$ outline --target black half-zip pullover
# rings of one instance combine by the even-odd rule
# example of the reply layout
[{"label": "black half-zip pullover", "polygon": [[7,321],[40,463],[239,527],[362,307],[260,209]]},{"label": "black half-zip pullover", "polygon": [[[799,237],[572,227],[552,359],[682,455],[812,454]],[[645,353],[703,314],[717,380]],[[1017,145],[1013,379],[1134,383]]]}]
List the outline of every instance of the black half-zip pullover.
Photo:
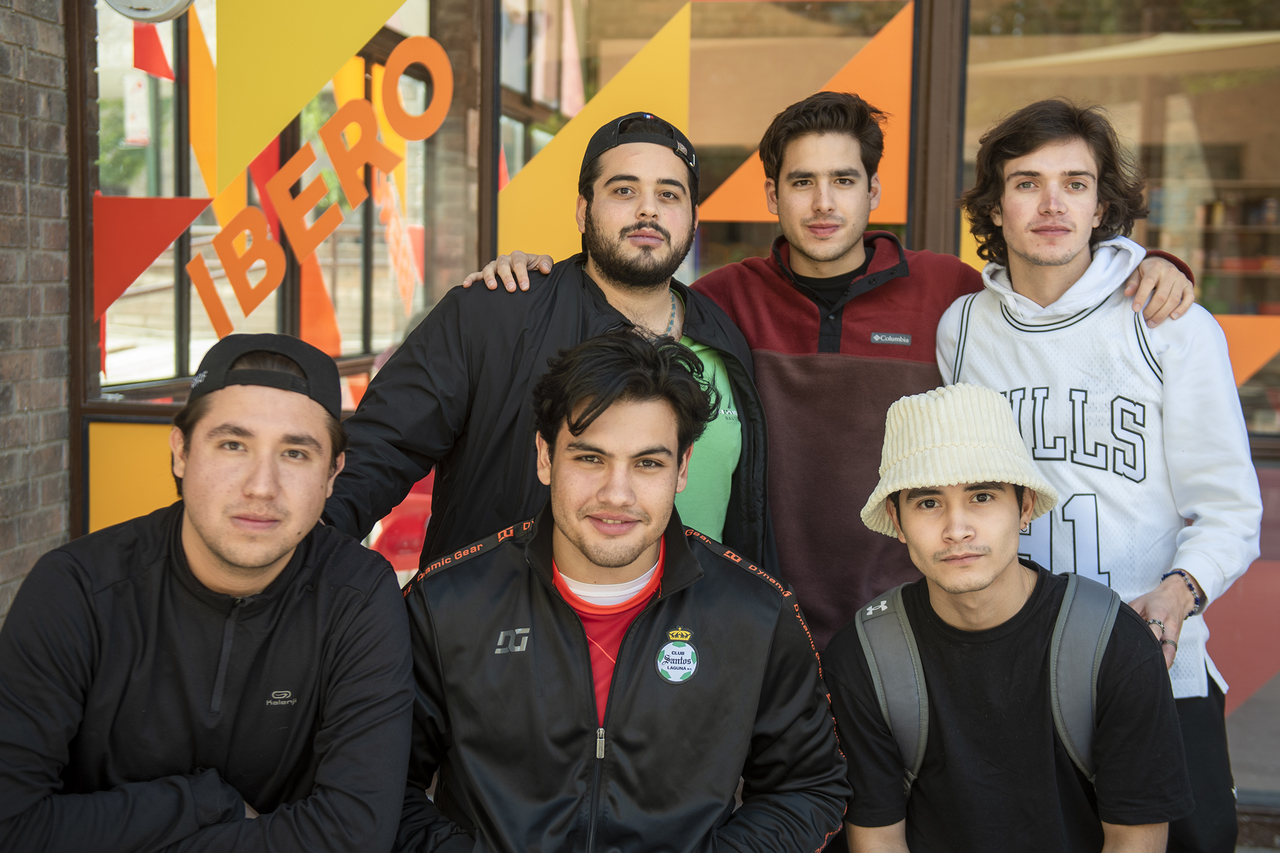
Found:
[{"label": "black half-zip pullover", "polygon": [[[207,590],[189,571],[180,542],[183,503],[81,538],[44,556],[23,583],[0,635],[0,850],[25,851],[387,851],[394,837],[402,799],[410,720],[410,664],[403,602],[386,561],[335,530],[319,526],[304,539],[282,573],[261,593],[239,599]],[[245,801],[262,814],[257,820],[244,818]]]}]

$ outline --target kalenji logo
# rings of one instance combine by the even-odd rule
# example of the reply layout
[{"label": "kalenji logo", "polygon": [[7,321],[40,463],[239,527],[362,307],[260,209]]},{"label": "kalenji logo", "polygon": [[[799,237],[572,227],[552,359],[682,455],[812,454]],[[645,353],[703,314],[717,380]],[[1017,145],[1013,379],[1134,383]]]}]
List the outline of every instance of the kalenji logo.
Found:
[{"label": "kalenji logo", "polygon": [[288,690],[278,690],[271,693],[271,698],[265,701],[267,706],[273,706],[292,705],[296,704],[297,699],[292,696],[292,692]]}]

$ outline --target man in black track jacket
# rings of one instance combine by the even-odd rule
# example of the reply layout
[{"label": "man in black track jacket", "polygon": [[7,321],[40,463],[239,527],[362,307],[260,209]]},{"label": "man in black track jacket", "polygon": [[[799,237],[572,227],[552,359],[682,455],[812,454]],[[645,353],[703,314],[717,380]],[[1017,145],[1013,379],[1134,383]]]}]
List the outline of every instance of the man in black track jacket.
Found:
[{"label": "man in black track jacket", "polygon": [[[698,356],[666,338],[652,343],[624,330],[587,341],[554,362],[533,391],[540,480],[550,487],[550,501],[538,516],[445,556],[421,570],[407,591],[416,680],[413,744],[398,851],[656,850],[813,851],[839,828],[848,788],[813,644],[792,592],[752,563],[680,523],[672,501],[685,484],[690,447],[718,406],[699,379]],[[434,803],[423,791],[440,770]],[[742,807],[735,811],[735,788],[743,778]]]},{"label": "man in black track jacket", "polygon": [[721,390],[726,412],[699,445],[693,473],[696,501],[680,503],[683,512],[713,536],[767,567],[773,562],[765,495],[765,424],[749,348],[737,328],[714,302],[670,278],[691,247],[696,218],[698,164],[691,144],[676,128],[653,116],[632,113],[601,128],[586,149],[579,185],[578,224],[584,235],[584,252],[554,266],[545,285],[515,299],[479,288],[450,290],[374,378],[355,415],[345,422],[351,442],[346,465],[325,508],[325,521],[360,538],[404,498],[412,485],[436,468],[432,507],[420,565],[538,511],[548,495],[536,475],[529,392],[552,356],[610,329],[636,327],[649,334],[688,338]]},{"label": "man in black track jacket", "polygon": [[188,404],[176,417],[170,441],[182,502],[84,537],[43,556],[23,583],[0,635],[0,851],[44,852],[236,851],[385,853],[393,844],[402,797],[411,719],[410,658],[403,603],[386,560],[316,520],[343,456],[338,375],[333,361],[311,345],[280,335],[234,335],[221,340],[203,359]]}]

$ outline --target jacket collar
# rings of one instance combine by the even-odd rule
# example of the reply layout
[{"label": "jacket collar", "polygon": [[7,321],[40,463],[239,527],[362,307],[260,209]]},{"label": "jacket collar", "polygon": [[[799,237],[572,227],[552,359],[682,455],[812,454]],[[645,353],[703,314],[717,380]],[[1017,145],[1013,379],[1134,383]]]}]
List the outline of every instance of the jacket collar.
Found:
[{"label": "jacket collar", "polygon": [[[857,280],[861,285],[855,288],[852,281],[849,291],[833,308],[837,310],[849,301],[891,280],[910,275],[904,248],[894,233],[882,231],[870,231],[863,234],[864,249],[871,255],[871,261],[864,276]],[[789,265],[790,246],[785,237],[779,236],[773,244],[769,262],[775,267],[777,272],[803,293],[807,290],[796,279]]]},{"label": "jacket collar", "polygon": [[[656,596],[660,598],[690,586],[703,576],[703,572],[688,543],[684,527],[679,518],[678,513],[673,506],[670,520],[663,534],[666,548],[663,576]],[[527,562],[543,582],[558,595],[554,584],[552,569],[554,520],[549,501],[535,519],[534,528],[525,545],[525,557]]]},{"label": "jacket collar", "polygon": [[[565,260],[567,275],[575,276],[594,309],[590,321],[588,338],[620,328],[633,329],[634,325],[629,319],[609,303],[601,288],[585,272],[586,253],[579,253]],[[669,284],[684,304],[685,312],[683,331],[688,337],[721,350],[729,348],[720,333],[722,328],[708,313],[700,295],[673,277]]]}]

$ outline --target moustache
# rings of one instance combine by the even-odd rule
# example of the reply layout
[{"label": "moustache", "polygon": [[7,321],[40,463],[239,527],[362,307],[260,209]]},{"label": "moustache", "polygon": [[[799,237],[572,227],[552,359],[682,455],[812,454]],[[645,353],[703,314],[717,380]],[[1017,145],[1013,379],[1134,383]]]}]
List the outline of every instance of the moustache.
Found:
[{"label": "moustache", "polygon": [[646,230],[656,232],[662,236],[667,242],[671,242],[671,234],[665,227],[657,223],[637,223],[620,230],[619,236],[624,239],[629,234],[637,231]]}]

